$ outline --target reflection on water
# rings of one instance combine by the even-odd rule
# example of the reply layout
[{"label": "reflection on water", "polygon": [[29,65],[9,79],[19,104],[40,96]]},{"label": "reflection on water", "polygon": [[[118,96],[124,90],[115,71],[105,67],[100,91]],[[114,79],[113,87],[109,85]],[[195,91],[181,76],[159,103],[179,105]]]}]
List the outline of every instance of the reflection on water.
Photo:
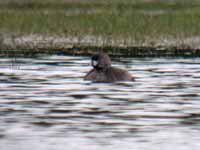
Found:
[{"label": "reflection on water", "polygon": [[126,67],[136,78],[136,82],[129,82],[104,84],[92,83],[87,81],[83,81],[82,77],[91,69],[89,57],[58,56],[55,55],[51,56],[42,56],[35,58],[0,58],[0,144],[1,150],[28,150],[39,149],[43,150],[56,149],[54,150],[63,149],[77,150],[94,149],[100,150],[109,149],[126,150],[130,148],[136,150],[169,150],[173,149],[180,150],[199,150],[200,130],[200,59],[149,59],[123,58],[115,59],[114,65],[120,67]]}]

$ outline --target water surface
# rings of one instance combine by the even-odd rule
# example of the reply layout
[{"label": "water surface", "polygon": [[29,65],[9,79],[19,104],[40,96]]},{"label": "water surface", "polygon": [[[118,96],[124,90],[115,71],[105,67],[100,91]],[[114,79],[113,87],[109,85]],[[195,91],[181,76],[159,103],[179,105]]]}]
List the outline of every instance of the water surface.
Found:
[{"label": "water surface", "polygon": [[180,58],[176,59],[154,58],[115,58],[113,65],[119,67],[128,69],[136,78],[136,82],[102,83],[93,83],[83,80],[83,76],[91,69],[89,57],[65,56],[52,55],[48,56],[40,56],[33,58],[0,58],[0,150],[33,150],[37,149],[44,150],[61,150],[65,149],[76,150],[86,150],[90,149],[101,150],[125,150],[129,149],[140,150],[169,150],[173,149],[180,150],[199,150],[200,130],[200,59],[186,59]]}]

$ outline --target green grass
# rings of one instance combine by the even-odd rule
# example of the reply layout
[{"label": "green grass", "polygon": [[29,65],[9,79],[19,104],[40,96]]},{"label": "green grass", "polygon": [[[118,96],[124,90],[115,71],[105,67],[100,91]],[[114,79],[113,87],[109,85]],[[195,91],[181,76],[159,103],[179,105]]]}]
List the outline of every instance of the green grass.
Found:
[{"label": "green grass", "polygon": [[171,37],[181,39],[200,35],[200,1],[196,0],[153,0],[149,1],[141,0],[127,0],[123,1],[119,0],[101,0],[103,1],[95,0],[78,0],[74,1],[66,0],[61,0],[58,2],[54,0],[32,0],[28,1],[24,0],[4,1],[0,0],[0,32],[9,33],[17,33],[24,34],[37,33],[61,35],[81,37],[87,35],[101,36],[113,39],[125,39],[130,38],[139,41],[150,39],[158,39],[162,37]]}]

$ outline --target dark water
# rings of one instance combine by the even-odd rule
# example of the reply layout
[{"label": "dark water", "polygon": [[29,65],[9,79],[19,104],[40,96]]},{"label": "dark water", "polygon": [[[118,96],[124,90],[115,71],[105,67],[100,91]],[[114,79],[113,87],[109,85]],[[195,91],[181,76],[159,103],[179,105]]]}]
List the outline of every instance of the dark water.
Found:
[{"label": "dark water", "polygon": [[144,59],[128,58],[119,58],[114,60],[114,65],[119,67],[126,68],[136,77],[136,82],[132,82],[103,84],[91,83],[82,79],[86,72],[91,68],[89,65],[89,57],[58,56],[55,55],[51,56],[42,56],[35,58],[0,58],[0,150],[61,150],[65,149],[74,150],[125,150],[129,149],[138,150],[200,150],[200,62],[200,58],[192,59],[162,59],[148,58]]}]

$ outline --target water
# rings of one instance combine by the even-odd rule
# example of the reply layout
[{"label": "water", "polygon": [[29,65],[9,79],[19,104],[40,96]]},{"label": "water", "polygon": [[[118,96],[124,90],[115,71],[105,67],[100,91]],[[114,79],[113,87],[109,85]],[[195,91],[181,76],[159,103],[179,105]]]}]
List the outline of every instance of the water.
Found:
[{"label": "water", "polygon": [[89,57],[61,56],[53,55],[49,56],[39,56],[35,58],[0,58],[0,150],[33,150],[37,149],[44,150],[61,150],[65,149],[76,150],[102,150],[106,149],[113,150],[125,150],[129,149],[140,150],[169,150],[173,149],[180,150],[199,150],[200,144],[200,74],[200,58],[192,59],[181,59],[147,58],[143,59],[129,58],[121,58],[115,59],[113,65],[123,68],[127,68],[136,78],[136,82],[108,83],[110,84],[100,83],[100,84],[88,82],[83,80],[83,76],[91,69]]}]

